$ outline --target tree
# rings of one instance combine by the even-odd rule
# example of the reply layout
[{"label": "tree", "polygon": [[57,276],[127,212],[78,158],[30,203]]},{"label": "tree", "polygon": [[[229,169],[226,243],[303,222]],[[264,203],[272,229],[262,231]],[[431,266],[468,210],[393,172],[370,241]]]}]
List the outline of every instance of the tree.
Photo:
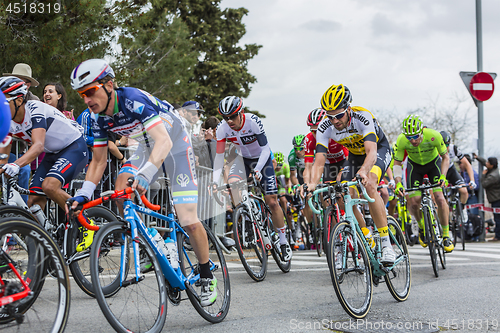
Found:
[{"label": "tree", "polygon": [[168,0],[166,1],[172,13],[177,13],[187,25],[189,30],[194,49],[201,52],[198,62],[194,71],[194,76],[192,80],[198,84],[198,92],[193,98],[202,104],[207,112],[207,116],[216,115],[219,101],[229,95],[247,98],[251,89],[250,85],[257,81],[255,77],[248,72],[247,66],[250,59],[257,55],[258,51],[262,46],[255,44],[246,44],[242,47],[237,44],[246,32],[245,26],[242,22],[243,16],[247,14],[248,10],[244,8],[235,9],[231,8],[221,10],[220,5],[221,0]]},{"label": "tree", "polygon": [[130,86],[140,88],[152,94],[158,98],[181,104],[196,94],[197,83],[192,80],[199,52],[193,49],[186,24],[182,20],[171,13],[164,7],[163,2],[153,1],[149,6],[144,6],[136,1],[121,1],[116,3],[114,10],[120,27],[120,36],[118,41],[122,51],[117,57],[115,64],[115,69],[120,80]]},{"label": "tree", "polygon": [[[21,5],[20,13],[16,14],[10,0],[0,0],[0,70],[4,73],[10,73],[15,64],[21,62],[29,64],[33,70],[33,75],[40,83],[39,88],[32,88],[33,93],[41,97],[44,84],[50,82],[59,82],[65,87],[68,94],[68,109],[74,108],[76,113],[83,111],[86,107],[78,94],[71,89],[70,80],[70,75],[73,68],[83,61],[90,58],[102,58],[111,52],[110,37],[114,24],[105,0],[85,0],[77,1],[67,0],[51,1],[51,5],[60,4],[60,10],[56,13],[53,6],[51,13],[47,12],[47,1],[39,0],[28,1],[22,0],[16,2]],[[25,14],[23,4],[28,6]],[[40,8],[44,8],[44,13],[40,13]],[[7,11],[11,3],[11,11]],[[35,7],[31,7],[34,2]]]}]

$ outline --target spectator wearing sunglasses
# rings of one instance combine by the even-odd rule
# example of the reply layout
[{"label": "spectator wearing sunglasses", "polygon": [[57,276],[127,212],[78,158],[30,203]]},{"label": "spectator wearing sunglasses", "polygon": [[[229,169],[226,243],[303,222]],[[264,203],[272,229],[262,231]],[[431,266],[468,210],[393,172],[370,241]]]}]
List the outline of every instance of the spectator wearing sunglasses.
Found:
[{"label": "spectator wearing sunglasses", "polygon": [[[437,203],[439,220],[442,226],[444,248],[446,252],[451,252],[454,248],[453,243],[449,236],[449,208],[442,190],[446,182],[446,176],[450,163],[450,159],[446,145],[441,134],[434,130],[423,126],[423,122],[418,115],[409,115],[403,122],[402,127],[403,131],[398,137],[396,142],[397,150],[394,157],[395,161],[393,170],[396,183],[396,194],[405,195],[404,187],[401,183],[402,171],[401,167],[404,156],[404,151],[408,152],[407,187],[412,188],[417,187],[423,183],[424,175],[427,175],[432,185],[440,183],[441,186],[433,188],[434,197]],[[408,204],[409,212],[416,217],[419,225],[419,239],[420,243],[424,248],[428,245],[421,240],[424,238],[424,218],[420,210],[421,194],[418,190],[409,194]]]},{"label": "spectator wearing sunglasses", "polygon": [[139,144],[135,152],[120,169],[115,184],[115,190],[126,189],[130,176],[135,178],[131,187],[142,195],[159,176],[167,173],[170,180],[173,203],[180,223],[189,235],[198,260],[201,287],[200,302],[202,306],[208,306],[215,302],[217,295],[217,282],[210,269],[208,243],[205,229],[197,215],[198,189],[198,180],[195,168],[195,160],[190,138],[172,105],[140,89],[129,87],[117,87],[114,71],[106,61],[101,59],[90,59],[77,66],[71,74],[71,85],[83,98],[85,103],[94,114],[98,114],[98,118],[93,127],[94,141],[93,158],[88,168],[86,178],[81,188],[71,200],[70,206],[75,209],[77,205],[90,199],[94,190],[102,177],[107,164],[108,142],[108,131],[137,140]]}]

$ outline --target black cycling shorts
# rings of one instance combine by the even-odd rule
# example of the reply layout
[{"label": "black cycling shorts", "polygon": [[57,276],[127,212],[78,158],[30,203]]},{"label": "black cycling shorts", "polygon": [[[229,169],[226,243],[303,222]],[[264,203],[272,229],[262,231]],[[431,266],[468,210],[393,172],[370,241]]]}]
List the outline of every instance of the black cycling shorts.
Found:
[{"label": "black cycling shorts", "polygon": [[[408,158],[407,175],[407,184],[408,188],[412,188],[419,187],[423,182],[424,176],[428,177],[431,184],[435,184],[439,182],[439,179],[441,175],[441,160],[438,155],[434,160],[424,165],[419,164]],[[410,193],[410,197],[417,196],[421,196],[421,191],[415,191]],[[433,192],[442,191],[440,187],[433,188]]]},{"label": "black cycling shorts", "polygon": [[[391,156],[390,149],[388,141],[385,138],[384,141],[379,143],[377,151],[377,159],[375,164],[370,171],[371,172],[376,174],[378,178],[377,184],[379,183],[386,171],[390,164],[391,160]],[[341,180],[344,181],[350,181],[354,179],[358,171],[365,161],[366,155],[356,155],[349,152],[348,159],[344,161],[344,167]]]}]

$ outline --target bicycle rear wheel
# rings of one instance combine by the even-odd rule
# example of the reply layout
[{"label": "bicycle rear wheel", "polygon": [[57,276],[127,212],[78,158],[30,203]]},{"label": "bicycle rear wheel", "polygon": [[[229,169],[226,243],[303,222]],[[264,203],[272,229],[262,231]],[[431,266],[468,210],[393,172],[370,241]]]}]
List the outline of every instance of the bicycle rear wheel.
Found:
[{"label": "bicycle rear wheel", "polygon": [[[203,223],[207,234],[209,251],[209,256],[211,264],[211,270],[213,275],[217,280],[217,299],[212,305],[204,307],[200,304],[198,297],[202,289],[196,283],[192,286],[198,295],[194,294],[189,287],[186,291],[190,301],[198,313],[206,320],[212,323],[218,323],[225,319],[229,310],[231,297],[229,276],[225,259],[221,250],[211,230]],[[191,246],[187,246],[184,241],[185,236],[179,233],[178,246],[180,262],[180,266],[185,276],[189,277],[192,274],[199,274],[198,264],[198,260]]]},{"label": "bicycle rear wheel", "polygon": [[234,213],[233,226],[233,234],[237,251],[243,266],[250,277],[254,280],[258,282],[262,281],[266,277],[268,260],[267,256],[267,252],[265,248],[260,230],[255,222],[251,220],[251,218],[246,210],[243,206],[239,206]]},{"label": "bicycle rear wheel", "polygon": [[439,277],[439,269],[437,261],[437,239],[432,226],[432,220],[431,216],[432,212],[430,211],[428,207],[424,206],[422,214],[424,215],[425,229],[425,236],[428,247],[430,253],[431,261],[435,277]]},{"label": "bicycle rear wheel", "polygon": [[[24,290],[15,272],[7,265],[9,257],[13,262],[15,269],[28,284],[33,293],[18,301],[0,307],[0,323],[3,329],[20,325],[25,325],[24,329],[19,326],[17,330],[35,332],[63,332],[67,323],[70,305],[70,288],[69,275],[62,256],[56,244],[41,226],[30,220],[15,216],[0,220],[0,236],[2,240],[2,250],[5,254],[0,257],[1,280],[5,283],[1,287],[3,295],[16,293]],[[10,242],[3,242],[8,235],[14,241]],[[49,267],[53,267],[48,272]],[[16,320],[17,324],[12,322]]]},{"label": "bicycle rear wheel", "polygon": [[445,253],[443,240],[442,233],[442,227],[438,219],[433,222],[435,223],[434,228],[433,227],[435,233],[437,242],[436,243],[437,250],[441,265],[442,269],[446,269],[446,253]]},{"label": "bicycle rear wheel", "polygon": [[354,240],[354,235],[355,231],[351,229],[350,223],[343,221],[336,224],[333,230],[333,236],[330,243],[331,251],[330,263],[329,264],[331,278],[335,292],[344,310],[352,317],[356,319],[361,319],[365,317],[370,309],[373,294],[371,265],[366,251],[361,240],[361,235],[357,233],[357,253],[355,253]]},{"label": "bicycle rear wheel", "polygon": [[[143,235],[139,234],[137,238],[133,240],[129,229],[121,222],[110,222],[102,227],[97,233],[91,248],[90,269],[96,299],[104,315],[112,327],[118,332],[160,332],[165,323],[167,310],[167,290],[164,276],[153,250]],[[106,298],[102,287],[114,284],[121,271],[124,277],[119,290],[113,296]],[[140,251],[134,256],[129,256],[129,247],[133,246],[135,241]],[[135,275],[135,266],[140,266],[140,276]],[[126,274],[128,264],[133,268]]]},{"label": "bicycle rear wheel", "polygon": [[323,232],[322,219],[319,215],[315,214],[313,214],[313,239],[316,249],[318,256],[321,257],[323,252]]},{"label": "bicycle rear wheel", "polygon": [[[77,221],[73,221],[68,232],[67,247],[68,254],[66,258],[71,260],[69,267],[73,277],[78,286],[88,295],[95,298],[90,275],[90,256],[91,246],[85,250],[77,253],[77,247],[79,243],[83,241],[79,229],[83,228]],[[118,221],[116,216],[108,209],[102,206],[98,206],[87,209],[85,212],[86,216],[96,224],[101,227],[108,222]],[[119,287],[119,278],[117,275],[115,282],[103,287],[102,290],[106,298],[117,292]]]},{"label": "bicycle rear wheel", "polygon": [[397,301],[405,301],[409,295],[411,284],[411,273],[410,262],[407,245],[405,241],[405,237],[397,221],[392,216],[388,216],[388,227],[391,244],[393,249],[396,254],[396,261],[400,260],[391,270],[391,271],[384,276],[386,283],[391,294]]}]

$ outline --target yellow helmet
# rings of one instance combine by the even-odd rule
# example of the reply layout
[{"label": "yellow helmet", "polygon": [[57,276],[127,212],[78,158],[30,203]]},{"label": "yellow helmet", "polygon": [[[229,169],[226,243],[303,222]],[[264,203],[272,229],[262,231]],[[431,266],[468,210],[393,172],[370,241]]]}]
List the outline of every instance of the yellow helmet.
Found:
[{"label": "yellow helmet", "polygon": [[333,85],[329,88],[327,90],[323,95],[321,99],[321,105],[324,110],[328,110],[347,109],[352,100],[352,96],[349,89],[342,84],[337,85]]}]

